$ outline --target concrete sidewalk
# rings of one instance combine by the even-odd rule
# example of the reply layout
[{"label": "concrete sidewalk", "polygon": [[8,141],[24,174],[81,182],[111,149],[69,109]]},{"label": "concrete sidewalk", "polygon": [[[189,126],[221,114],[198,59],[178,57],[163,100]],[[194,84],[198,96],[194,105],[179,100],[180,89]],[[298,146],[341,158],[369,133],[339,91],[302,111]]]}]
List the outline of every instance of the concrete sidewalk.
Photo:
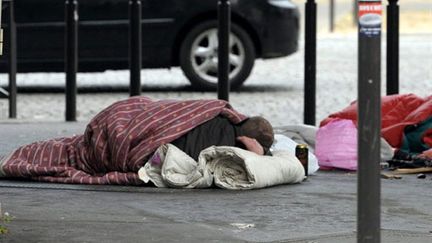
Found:
[{"label": "concrete sidewalk", "polygon": [[[0,200],[3,212],[8,212],[16,218],[8,225],[10,233],[6,235],[0,235],[0,242],[196,242],[326,242],[356,242],[356,173],[335,172],[320,172],[302,184],[282,186],[250,191],[230,191],[218,189],[193,190],[134,187],[65,185],[24,182],[9,182],[0,180]],[[424,179],[417,179],[415,175],[406,175],[400,180],[382,180],[382,242],[432,242],[432,221],[430,189],[432,184],[431,175]],[[0,126],[0,156],[18,146],[37,140],[80,133],[84,130],[85,123],[48,123],[2,122]],[[13,185],[23,186],[18,188]]]}]

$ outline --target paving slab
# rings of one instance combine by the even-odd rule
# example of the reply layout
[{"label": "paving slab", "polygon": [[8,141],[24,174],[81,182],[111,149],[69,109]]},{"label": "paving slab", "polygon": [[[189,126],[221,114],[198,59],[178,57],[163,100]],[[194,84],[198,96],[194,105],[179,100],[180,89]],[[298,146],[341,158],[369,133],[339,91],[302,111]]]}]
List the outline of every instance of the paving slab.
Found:
[{"label": "paving slab", "polygon": [[[295,185],[283,185],[259,190],[241,191],[231,191],[219,189],[164,189],[147,187],[94,186],[70,185],[0,180],[0,200],[3,212],[8,212],[16,218],[8,225],[10,234],[0,236],[0,242],[213,242],[356,242],[356,188],[357,174],[340,171],[321,171],[304,183]],[[432,183],[430,174],[426,179],[417,179],[415,175],[404,175],[401,180],[382,180],[382,242],[432,242],[432,214],[430,210],[432,199],[429,194]],[[0,123],[0,155],[20,145],[36,140],[69,135],[82,132],[86,123],[42,122],[37,123],[23,122]]]}]

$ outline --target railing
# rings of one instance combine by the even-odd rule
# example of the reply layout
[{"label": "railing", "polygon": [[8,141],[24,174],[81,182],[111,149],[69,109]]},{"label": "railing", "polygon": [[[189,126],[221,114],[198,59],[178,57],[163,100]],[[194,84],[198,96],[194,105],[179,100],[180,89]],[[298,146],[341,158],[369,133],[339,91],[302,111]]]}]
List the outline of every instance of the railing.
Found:
[{"label": "railing", "polygon": [[[78,8],[78,4],[77,0],[66,0],[65,6],[66,34],[65,43],[66,41],[66,63],[65,67],[66,77],[66,121],[76,121],[76,78],[78,58],[77,52],[78,48]],[[141,95],[141,77],[140,73],[142,65],[142,47],[141,8],[141,0],[129,0],[129,17],[130,21],[129,30],[129,51],[130,83],[130,96]],[[219,21],[218,26],[218,39],[219,43],[218,56],[218,78],[218,98],[229,101],[229,42],[230,24],[231,20],[230,15],[230,0],[218,0],[218,16]]]},{"label": "railing", "polygon": [[[65,13],[66,31],[65,40],[66,44],[65,57],[66,87],[66,121],[76,121],[76,101],[77,91],[76,78],[78,70],[78,21],[79,17],[77,0],[66,0],[65,5]],[[141,44],[142,40],[141,21],[141,0],[129,0],[129,56],[130,78],[130,88],[129,90],[130,96],[136,96],[141,94],[141,77],[140,73],[142,64],[142,49]]]},{"label": "railing", "polygon": [[[314,0],[306,0],[305,25],[305,66],[304,75],[305,79],[304,108],[304,124],[315,125],[316,103],[316,13],[317,5]],[[77,40],[78,30],[78,0],[65,0],[66,43],[65,58],[66,88],[66,121],[76,121],[76,74],[78,70],[78,58],[77,54],[78,46]],[[129,7],[130,28],[129,33],[130,43],[129,47],[130,85],[130,96],[140,95],[141,87],[141,79],[140,75],[142,54],[141,43],[141,0],[130,0]],[[388,24],[387,31],[387,94],[395,94],[399,92],[399,24],[399,8],[396,0],[389,0],[387,20]],[[219,52],[219,64],[218,81],[218,99],[229,100],[229,86],[228,82],[229,72],[228,47],[230,27],[230,0],[218,0],[219,26],[219,41],[220,45]],[[10,99],[9,118],[16,118],[16,31],[13,8],[13,0],[5,0],[2,10],[6,9],[6,19],[8,23],[5,34],[8,38],[8,48],[5,52],[8,56],[9,87],[8,91],[0,89],[0,95],[6,96]]]}]

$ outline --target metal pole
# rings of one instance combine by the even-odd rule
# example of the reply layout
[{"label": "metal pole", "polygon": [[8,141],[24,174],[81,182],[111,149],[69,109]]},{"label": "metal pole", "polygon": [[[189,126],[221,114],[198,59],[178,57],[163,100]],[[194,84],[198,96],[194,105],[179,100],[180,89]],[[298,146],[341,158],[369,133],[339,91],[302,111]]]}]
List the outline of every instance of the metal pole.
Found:
[{"label": "metal pole", "polygon": [[14,14],[14,2],[15,1],[11,0],[7,3],[9,3],[9,57],[9,97],[8,95],[9,101],[9,118],[17,118],[17,94],[16,75],[17,71],[16,42],[16,26]]},{"label": "metal pole", "polygon": [[387,84],[387,95],[395,94],[399,94],[399,11],[398,0],[388,0],[389,4],[387,7]]},{"label": "metal pole", "polygon": [[335,11],[335,0],[330,0],[329,12],[330,18],[330,22],[329,24],[330,28],[330,32],[333,32],[334,31],[334,27]]},{"label": "metal pole", "polygon": [[353,10],[352,14],[353,12],[353,26],[357,26],[358,16],[357,17],[358,11],[358,1],[360,0],[353,0],[353,7],[352,12]]},{"label": "metal pole", "polygon": [[228,101],[229,99],[230,84],[229,79],[230,68],[229,59],[229,43],[230,27],[231,19],[230,0],[218,0],[218,46],[219,44],[218,51],[218,99],[220,99]]},{"label": "metal pole", "polygon": [[66,0],[65,5],[65,10],[66,30],[65,41],[66,43],[65,48],[66,63],[65,61],[66,83],[66,121],[76,121],[76,102],[77,90],[76,79],[78,67],[78,4],[76,0]]},{"label": "metal pole", "polygon": [[142,17],[141,0],[129,0],[129,21],[130,19],[129,28],[129,56],[130,78],[130,88],[129,90],[130,96],[139,96],[141,93],[141,78],[142,56],[142,32],[141,15]]},{"label": "metal pole", "polygon": [[372,242],[376,243],[380,242],[380,140],[381,116],[380,78],[381,62],[381,35],[382,9],[381,0],[359,0],[358,51],[358,185],[357,240],[360,243]]},{"label": "metal pole", "polygon": [[1,28],[2,26],[1,24],[2,20],[2,16],[1,18],[3,9],[2,6],[2,0],[0,0],[0,56],[3,55],[3,29]]},{"label": "metal pole", "polygon": [[316,103],[316,9],[317,5],[314,0],[307,0],[305,7],[306,14],[305,17],[305,71],[304,100],[304,124],[315,125]]}]

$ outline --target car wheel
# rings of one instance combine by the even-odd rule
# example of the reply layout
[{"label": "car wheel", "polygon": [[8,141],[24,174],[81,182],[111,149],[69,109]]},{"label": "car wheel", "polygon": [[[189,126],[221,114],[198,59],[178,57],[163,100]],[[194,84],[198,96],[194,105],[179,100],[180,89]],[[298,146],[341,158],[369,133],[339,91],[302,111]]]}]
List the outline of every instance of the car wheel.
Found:
[{"label": "car wheel", "polygon": [[[207,21],[193,27],[187,35],[182,43],[180,50],[180,65],[184,73],[194,87],[199,89],[210,90],[215,90],[217,87],[218,48],[217,25],[217,21]],[[250,74],[252,70],[255,60],[255,51],[254,46],[250,37],[240,26],[232,23],[230,38],[230,51],[229,55],[230,71],[229,75],[230,83],[232,89],[241,86]]]}]

